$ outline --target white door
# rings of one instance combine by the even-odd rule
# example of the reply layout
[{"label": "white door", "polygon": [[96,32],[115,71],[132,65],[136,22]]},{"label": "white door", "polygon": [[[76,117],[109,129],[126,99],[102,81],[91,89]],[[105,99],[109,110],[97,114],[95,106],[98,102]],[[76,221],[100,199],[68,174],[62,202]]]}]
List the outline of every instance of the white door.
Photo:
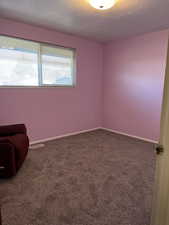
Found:
[{"label": "white door", "polygon": [[154,194],[153,210],[152,215],[151,225],[169,225],[169,46],[168,48],[168,54],[167,59],[166,72],[164,88],[163,104],[162,108],[161,123],[161,131],[159,144],[163,147],[164,152],[157,155],[156,179]]}]

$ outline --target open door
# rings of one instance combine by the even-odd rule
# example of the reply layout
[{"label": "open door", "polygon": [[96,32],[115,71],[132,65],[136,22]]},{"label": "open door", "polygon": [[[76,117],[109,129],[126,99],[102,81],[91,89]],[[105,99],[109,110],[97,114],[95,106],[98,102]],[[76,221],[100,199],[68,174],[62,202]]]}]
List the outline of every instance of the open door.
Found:
[{"label": "open door", "polygon": [[163,103],[162,107],[161,124],[161,129],[159,145],[156,150],[157,150],[157,160],[156,173],[156,177],[154,195],[153,209],[152,214],[151,225],[169,225],[169,47],[168,45],[167,62],[166,67],[166,71],[164,87]]}]

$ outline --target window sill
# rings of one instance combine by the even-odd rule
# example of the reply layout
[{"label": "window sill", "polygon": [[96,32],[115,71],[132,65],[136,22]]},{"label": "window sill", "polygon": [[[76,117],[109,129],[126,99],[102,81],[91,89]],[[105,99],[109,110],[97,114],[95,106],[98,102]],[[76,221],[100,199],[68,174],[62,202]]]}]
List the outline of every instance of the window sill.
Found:
[{"label": "window sill", "polygon": [[2,87],[2,89],[9,88],[22,88],[20,89],[25,88],[29,88],[27,89],[32,88],[36,88],[34,89],[38,88],[36,89],[47,88],[74,88],[77,86],[75,85],[49,85],[35,86],[9,86],[5,85],[7,86],[0,86],[0,90]]}]

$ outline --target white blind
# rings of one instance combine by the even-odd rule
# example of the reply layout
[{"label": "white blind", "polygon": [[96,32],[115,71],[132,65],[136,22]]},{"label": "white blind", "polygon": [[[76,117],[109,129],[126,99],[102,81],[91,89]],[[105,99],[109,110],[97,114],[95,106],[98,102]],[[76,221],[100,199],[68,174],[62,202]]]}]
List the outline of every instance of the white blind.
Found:
[{"label": "white blind", "polygon": [[12,38],[4,36],[0,36],[0,48],[11,49],[23,49],[35,52],[38,51],[39,47],[39,43],[38,43],[31,41],[21,40],[23,39]]},{"label": "white blind", "polygon": [[70,49],[58,47],[56,46],[54,47],[42,45],[41,48],[41,53],[45,55],[60,57],[74,58],[72,57],[74,57],[74,53],[73,49]]}]

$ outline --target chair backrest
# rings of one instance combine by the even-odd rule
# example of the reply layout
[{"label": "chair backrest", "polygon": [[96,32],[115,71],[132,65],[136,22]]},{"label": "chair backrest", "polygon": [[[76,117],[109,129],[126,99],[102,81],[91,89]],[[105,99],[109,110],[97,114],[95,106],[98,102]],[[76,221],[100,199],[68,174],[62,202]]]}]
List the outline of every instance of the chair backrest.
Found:
[{"label": "chair backrest", "polygon": [[12,125],[0,126],[0,135],[1,137],[14,135],[18,133],[21,133],[26,134],[26,126],[23,124],[14,124],[16,125]]}]

